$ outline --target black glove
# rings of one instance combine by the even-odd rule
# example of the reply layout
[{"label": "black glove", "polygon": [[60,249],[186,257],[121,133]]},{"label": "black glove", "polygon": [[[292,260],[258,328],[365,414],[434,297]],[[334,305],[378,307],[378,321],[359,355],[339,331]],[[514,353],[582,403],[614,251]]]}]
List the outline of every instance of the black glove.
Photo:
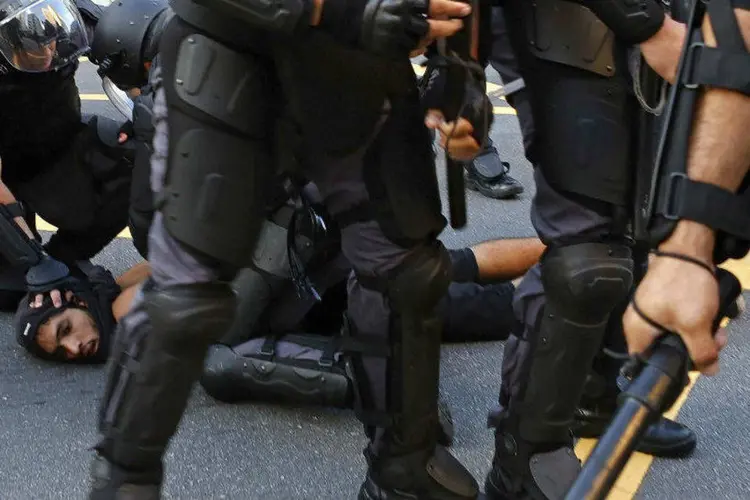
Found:
[{"label": "black glove", "polygon": [[133,121],[129,120],[122,124],[118,131],[118,135],[117,139],[119,143],[119,138],[121,134],[125,134],[127,136],[127,140],[133,139],[135,135]]},{"label": "black glove", "polygon": [[63,287],[66,283],[70,276],[69,269],[65,264],[46,255],[44,255],[39,263],[28,270],[25,277],[27,289],[31,292],[35,292],[40,293]]},{"label": "black glove", "polygon": [[429,25],[426,18],[429,7],[429,0],[370,0],[365,7],[362,20],[362,30],[360,41],[363,47],[375,53],[388,56],[404,56],[416,48],[429,31]]},{"label": "black glove", "polygon": [[429,25],[426,18],[429,6],[429,0],[326,0],[322,13],[320,27],[332,34],[340,41],[359,47],[376,54],[391,57],[406,57],[429,32]]}]

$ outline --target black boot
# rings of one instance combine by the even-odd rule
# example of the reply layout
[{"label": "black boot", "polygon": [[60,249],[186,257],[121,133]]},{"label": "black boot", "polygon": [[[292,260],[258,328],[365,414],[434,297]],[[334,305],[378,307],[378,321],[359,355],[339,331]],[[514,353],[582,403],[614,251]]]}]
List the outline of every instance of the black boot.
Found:
[{"label": "black boot", "polygon": [[507,199],[522,194],[524,189],[521,183],[508,174],[510,167],[509,163],[501,161],[499,154],[490,139],[482,152],[467,166],[466,183],[467,188],[478,192],[487,197],[497,199]]},{"label": "black boot", "polygon": [[377,454],[371,445],[365,452],[368,464],[368,470],[366,478],[360,489],[358,500],[474,500],[480,498],[476,482],[469,472],[444,448],[438,445],[432,450],[424,449],[404,455],[396,455],[384,450]]},{"label": "black boot", "polygon": [[555,500],[562,499],[578,475],[581,465],[573,450],[572,441],[560,443],[531,443],[521,440],[502,417],[490,416],[490,425],[495,428],[495,452],[492,463],[492,467],[485,480],[485,495],[488,500]]},{"label": "black boot", "polygon": [[[693,431],[684,425],[673,421],[662,416],[654,424],[650,425],[636,447],[636,451],[663,458],[677,458],[687,456],[696,448],[697,438]],[[581,404],[575,414],[573,432],[576,437],[589,438],[596,438],[601,436],[607,428],[616,409],[616,397],[604,397],[597,400],[588,400],[584,397]]]},{"label": "black boot", "polygon": [[162,478],[162,470],[155,470],[143,472],[127,471],[107,461],[104,457],[97,453],[92,461],[90,474],[92,483],[88,500],[160,500],[160,486]]}]

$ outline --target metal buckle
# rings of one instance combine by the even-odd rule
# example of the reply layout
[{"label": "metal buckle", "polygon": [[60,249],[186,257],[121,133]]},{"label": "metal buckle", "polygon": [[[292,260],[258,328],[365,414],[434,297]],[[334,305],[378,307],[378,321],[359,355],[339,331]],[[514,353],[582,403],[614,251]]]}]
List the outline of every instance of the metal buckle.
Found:
[{"label": "metal buckle", "polygon": [[700,54],[697,50],[705,48],[705,44],[700,42],[695,42],[690,45],[687,52],[686,57],[683,82],[682,84],[685,88],[694,90],[698,88],[700,84],[689,81],[693,75],[693,71],[696,60]]},{"label": "metal buckle", "polygon": [[275,343],[276,339],[272,336],[268,336],[264,341],[263,345],[261,347],[260,354],[272,359],[275,354]]},{"label": "metal buckle", "polygon": [[669,175],[665,195],[665,200],[664,209],[661,214],[665,218],[669,220],[676,221],[680,220],[679,213],[677,212],[676,201],[676,195],[678,195],[678,187],[677,185],[680,180],[689,180],[689,179],[686,173],[676,172]]},{"label": "metal buckle", "polygon": [[319,366],[326,368],[331,368],[333,365],[333,358],[331,357],[326,356],[322,356],[318,361]]}]

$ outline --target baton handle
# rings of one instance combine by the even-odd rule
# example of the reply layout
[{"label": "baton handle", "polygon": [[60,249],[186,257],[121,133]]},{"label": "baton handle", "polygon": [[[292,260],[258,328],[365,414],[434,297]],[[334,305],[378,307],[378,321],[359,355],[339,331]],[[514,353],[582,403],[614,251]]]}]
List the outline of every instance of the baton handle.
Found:
[{"label": "baton handle", "polygon": [[[446,175],[450,222],[452,228],[457,229],[465,227],[467,220],[466,197],[464,175],[464,164],[450,158],[446,149],[445,158],[446,162]],[[476,42],[478,25],[477,18],[479,14],[477,2],[470,0],[460,0],[466,3],[472,4],[473,10],[471,15],[464,19],[464,27],[457,33],[445,41],[445,49],[449,54],[454,53],[463,59],[476,58]],[[447,79],[446,90],[447,96],[445,108],[443,111],[446,121],[450,122],[458,120],[465,97],[466,69],[456,65],[449,65],[447,69]]]}]

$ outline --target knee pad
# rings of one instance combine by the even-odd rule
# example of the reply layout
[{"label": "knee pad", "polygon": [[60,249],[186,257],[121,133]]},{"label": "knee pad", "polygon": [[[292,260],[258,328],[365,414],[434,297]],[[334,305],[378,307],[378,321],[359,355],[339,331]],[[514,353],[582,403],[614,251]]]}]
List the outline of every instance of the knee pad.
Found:
[{"label": "knee pad", "polygon": [[565,318],[571,321],[588,325],[604,321],[612,310],[628,295],[633,282],[633,262],[630,248],[620,244],[598,243],[584,243],[562,247],[551,247],[542,259],[542,279],[548,304],[560,311],[564,311]]},{"label": "knee pad", "polygon": [[226,402],[253,401],[267,401],[291,404],[328,406],[343,408],[351,406],[352,396],[350,382],[341,363],[337,362],[336,338],[307,335],[288,335],[279,338],[271,337],[254,339],[234,348],[218,344],[211,347],[205,363],[201,383],[206,392],[216,399]]},{"label": "knee pad", "polygon": [[447,291],[451,281],[451,263],[449,253],[439,241],[432,244],[426,245],[406,259],[391,275],[388,281],[388,287],[387,294],[394,312],[401,314],[411,311],[420,314],[431,314],[439,301]]},{"label": "knee pad", "polygon": [[164,189],[156,195],[157,205],[164,214],[165,227],[176,240],[212,258],[237,267],[246,267],[252,255],[263,218],[265,192],[274,170],[274,160],[271,154],[271,131],[274,120],[270,110],[275,101],[269,71],[260,60],[249,54],[239,53],[199,33],[183,23],[173,22],[165,30],[162,47],[164,87],[167,102],[170,148]]},{"label": "knee pad", "polygon": [[583,243],[562,247],[551,247],[542,259],[542,279],[546,300],[534,337],[526,340],[530,345],[523,360],[517,361],[523,364],[524,378],[518,381],[520,405],[511,402],[512,419],[518,427],[521,439],[533,443],[567,443],[574,412],[581,398],[585,382],[594,358],[600,347],[610,313],[628,293],[632,284],[633,267],[630,248],[620,244],[598,243]]},{"label": "knee pad", "polygon": [[231,323],[236,307],[235,293],[228,283],[200,283],[195,284],[173,286],[160,290],[154,290],[144,293],[146,308],[154,330],[151,336],[159,339],[164,348],[180,351],[187,349],[192,345],[206,347],[222,336]]}]

